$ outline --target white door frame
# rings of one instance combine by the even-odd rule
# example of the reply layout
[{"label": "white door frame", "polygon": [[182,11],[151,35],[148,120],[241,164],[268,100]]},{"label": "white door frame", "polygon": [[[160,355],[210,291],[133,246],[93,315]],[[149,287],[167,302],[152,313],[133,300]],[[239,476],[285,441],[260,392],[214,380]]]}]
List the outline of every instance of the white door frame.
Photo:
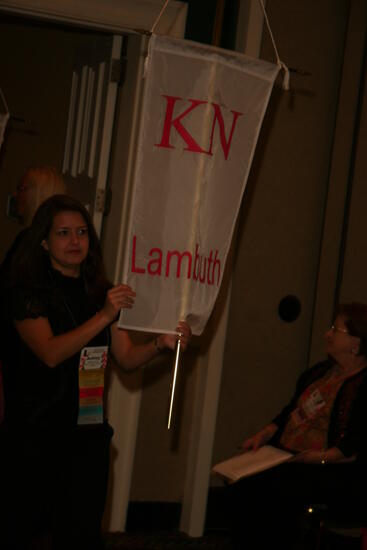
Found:
[{"label": "white door frame", "polygon": [[[52,21],[114,32],[133,32],[150,31],[161,10],[163,2],[162,0],[102,0],[77,0],[19,0],[0,0],[0,11]],[[182,37],[185,29],[187,5],[181,1],[171,0],[168,5],[155,31],[158,34],[164,34],[172,36]]]}]

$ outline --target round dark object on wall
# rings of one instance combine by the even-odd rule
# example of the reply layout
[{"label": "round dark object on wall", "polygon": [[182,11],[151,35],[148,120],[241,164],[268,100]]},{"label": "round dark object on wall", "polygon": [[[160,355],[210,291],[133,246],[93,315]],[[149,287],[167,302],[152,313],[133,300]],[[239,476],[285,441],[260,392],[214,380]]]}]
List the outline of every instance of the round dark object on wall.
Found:
[{"label": "round dark object on wall", "polygon": [[299,300],[296,296],[286,295],[280,302],[278,308],[278,312],[279,316],[283,321],[288,322],[292,322],[296,320],[299,316],[301,309],[301,305]]}]

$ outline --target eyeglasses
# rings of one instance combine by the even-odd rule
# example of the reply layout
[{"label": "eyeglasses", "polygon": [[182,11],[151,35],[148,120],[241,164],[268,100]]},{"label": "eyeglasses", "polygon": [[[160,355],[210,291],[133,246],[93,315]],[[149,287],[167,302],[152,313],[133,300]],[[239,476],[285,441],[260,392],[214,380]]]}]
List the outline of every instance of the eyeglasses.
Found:
[{"label": "eyeglasses", "polygon": [[336,327],[333,325],[329,328],[334,332],[339,332],[347,334],[349,334],[348,330],[346,329]]}]

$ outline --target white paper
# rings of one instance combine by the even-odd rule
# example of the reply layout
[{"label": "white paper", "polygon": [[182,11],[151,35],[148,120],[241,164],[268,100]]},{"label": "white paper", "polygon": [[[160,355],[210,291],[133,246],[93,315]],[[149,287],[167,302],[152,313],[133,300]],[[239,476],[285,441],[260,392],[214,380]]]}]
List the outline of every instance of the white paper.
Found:
[{"label": "white paper", "polygon": [[250,450],[237,455],[215,465],[212,469],[212,473],[220,475],[232,482],[236,481],[241,478],[266,470],[282,463],[292,458],[293,454],[284,450],[272,446],[266,445],[256,451]]}]

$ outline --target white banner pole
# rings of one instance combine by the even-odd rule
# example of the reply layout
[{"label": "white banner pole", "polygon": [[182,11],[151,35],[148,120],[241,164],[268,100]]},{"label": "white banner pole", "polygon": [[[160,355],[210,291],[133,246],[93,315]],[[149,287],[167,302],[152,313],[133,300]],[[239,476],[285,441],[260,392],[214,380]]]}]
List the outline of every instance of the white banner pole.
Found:
[{"label": "white banner pole", "polygon": [[167,429],[169,430],[171,426],[171,422],[173,407],[176,383],[179,364],[180,353],[181,347],[181,343],[180,339],[178,339],[176,347],[175,361],[171,389],[170,401],[168,417]]}]

